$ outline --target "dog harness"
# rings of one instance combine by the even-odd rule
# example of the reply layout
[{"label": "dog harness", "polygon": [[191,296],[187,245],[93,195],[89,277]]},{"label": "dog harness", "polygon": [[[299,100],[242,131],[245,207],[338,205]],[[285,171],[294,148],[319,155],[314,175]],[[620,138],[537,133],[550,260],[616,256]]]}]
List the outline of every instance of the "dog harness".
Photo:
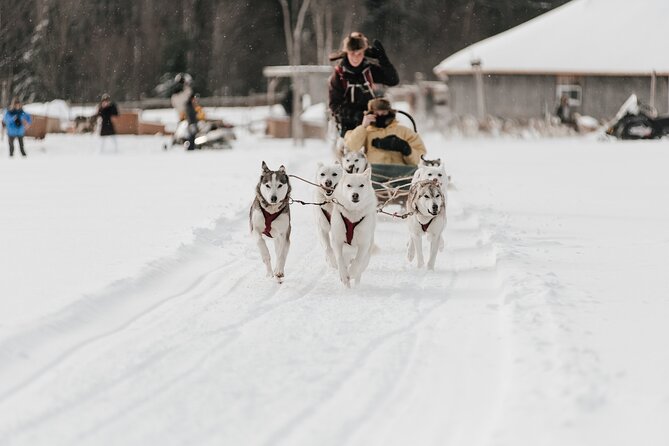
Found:
[{"label": "dog harness", "polygon": [[328,222],[329,223],[331,223],[331,214],[323,208],[321,206],[321,209],[324,215]]},{"label": "dog harness", "polygon": [[430,225],[434,219],[434,216],[433,218],[429,220],[426,224],[423,224],[421,223],[422,230],[426,233]]},{"label": "dog harness", "polygon": [[357,225],[364,220],[364,217],[362,218],[358,221],[354,223],[349,220],[342,214],[340,214],[342,218],[346,228],[346,243],[350,245],[354,234],[354,230]]},{"label": "dog harness", "polygon": [[272,238],[271,233],[270,235],[272,222],[283,212],[284,208],[283,208],[276,213],[270,213],[261,206],[260,207],[264,217],[265,223],[265,227],[263,233],[265,236]]},{"label": "dog harness", "polygon": [[375,97],[374,90],[374,83],[370,67],[365,67],[361,73],[364,80],[364,84],[349,83],[344,74],[345,70],[343,66],[337,64],[335,70],[345,90],[345,97],[350,88],[350,102],[355,104],[355,90],[358,88],[365,92],[365,86],[371,95],[373,99]]}]

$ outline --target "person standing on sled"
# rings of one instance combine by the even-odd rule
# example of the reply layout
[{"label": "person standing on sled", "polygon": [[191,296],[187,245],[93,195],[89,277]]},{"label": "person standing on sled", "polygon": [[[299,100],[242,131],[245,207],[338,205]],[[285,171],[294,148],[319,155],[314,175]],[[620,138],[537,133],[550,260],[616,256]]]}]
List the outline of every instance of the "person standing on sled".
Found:
[{"label": "person standing on sled", "polygon": [[186,150],[194,150],[197,148],[195,144],[196,136],[200,128],[199,123],[205,119],[204,111],[198,102],[198,95],[192,93],[186,104],[185,111],[186,119],[188,123],[188,139],[185,143]]},{"label": "person standing on sled", "polygon": [[374,89],[376,84],[382,84],[393,87],[399,83],[399,77],[395,68],[389,60],[382,45],[378,40],[374,40],[373,46],[369,46],[367,38],[361,33],[354,32],[344,39],[341,51],[330,56],[331,61],[342,59],[334,68],[333,72],[329,79],[329,108],[337,123],[340,134],[343,138],[346,133],[361,124],[368,102],[375,97]]},{"label": "person standing on sled", "polygon": [[345,143],[348,148],[356,150],[364,146],[368,161],[372,164],[393,164],[416,165],[420,162],[421,156],[426,154],[426,149],[420,136],[411,129],[399,124],[395,118],[396,112],[389,101],[383,98],[377,98],[369,101],[368,110],[363,119],[362,124],[346,134]]}]

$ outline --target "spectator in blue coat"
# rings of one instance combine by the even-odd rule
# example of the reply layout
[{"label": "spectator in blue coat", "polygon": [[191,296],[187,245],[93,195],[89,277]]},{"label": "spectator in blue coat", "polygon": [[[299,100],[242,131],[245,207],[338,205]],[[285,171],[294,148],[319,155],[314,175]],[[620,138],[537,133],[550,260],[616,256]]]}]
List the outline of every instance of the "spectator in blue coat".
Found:
[{"label": "spectator in blue coat", "polygon": [[32,122],[30,115],[23,110],[21,102],[18,98],[13,98],[10,107],[5,112],[3,116],[3,125],[6,127],[8,136],[10,157],[13,157],[14,151],[14,140],[18,138],[20,151],[23,157],[26,156],[23,139],[27,128]]}]

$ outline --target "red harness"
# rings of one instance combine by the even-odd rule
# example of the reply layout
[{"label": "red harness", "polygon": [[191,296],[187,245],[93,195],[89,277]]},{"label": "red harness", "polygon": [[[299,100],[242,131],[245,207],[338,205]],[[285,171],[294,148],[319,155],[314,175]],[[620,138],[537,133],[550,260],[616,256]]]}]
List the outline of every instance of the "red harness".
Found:
[{"label": "red harness", "polygon": [[331,223],[331,214],[324,209],[322,207],[321,209],[324,215],[328,222],[329,223]]},{"label": "red harness", "polygon": [[350,245],[354,234],[354,230],[357,225],[364,220],[364,217],[362,218],[358,221],[354,223],[350,221],[342,214],[340,214],[345,224],[346,230],[346,243]]},{"label": "red harness", "polygon": [[434,216],[430,221],[425,224],[421,224],[422,229],[425,233],[434,219]]},{"label": "red harness", "polygon": [[265,210],[261,205],[260,207],[264,217],[265,223],[265,227],[263,233],[265,236],[272,238],[271,233],[270,235],[272,222],[283,212],[283,208],[276,213],[270,213]]}]

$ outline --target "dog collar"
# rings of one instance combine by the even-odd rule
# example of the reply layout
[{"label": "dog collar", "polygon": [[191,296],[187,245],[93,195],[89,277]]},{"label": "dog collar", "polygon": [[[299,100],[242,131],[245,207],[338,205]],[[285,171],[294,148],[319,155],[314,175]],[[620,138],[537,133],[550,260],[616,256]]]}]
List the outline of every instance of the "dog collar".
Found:
[{"label": "dog collar", "polygon": [[435,217],[431,218],[426,224],[422,224],[421,222],[421,227],[424,232],[427,232],[427,230],[434,219]]},{"label": "dog collar", "polygon": [[354,223],[349,220],[342,214],[340,214],[344,222],[346,229],[346,243],[350,245],[354,234],[354,230],[357,225],[364,220],[365,216],[358,221]]},{"label": "dog collar", "polygon": [[277,213],[270,213],[261,206],[261,210],[263,214],[265,222],[265,227],[263,233],[265,236],[272,238],[271,233],[270,235],[272,222],[282,213],[284,208],[280,209]]}]

